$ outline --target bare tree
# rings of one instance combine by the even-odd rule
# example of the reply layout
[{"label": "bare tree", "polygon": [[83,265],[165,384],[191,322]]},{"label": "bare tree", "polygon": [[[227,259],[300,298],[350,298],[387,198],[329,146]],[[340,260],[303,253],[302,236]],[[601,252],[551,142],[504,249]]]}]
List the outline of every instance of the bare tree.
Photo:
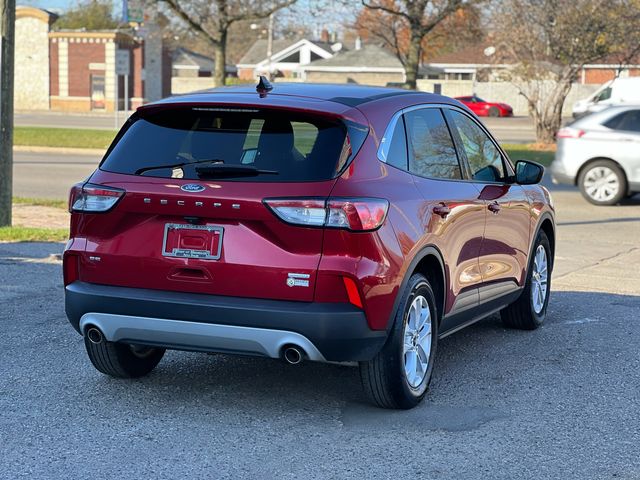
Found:
[{"label": "bare tree", "polygon": [[553,143],[556,133],[561,125],[564,102],[579,74],[585,65],[596,63],[616,63],[622,66],[628,63],[640,53],[640,3],[636,0],[505,0],[497,2],[494,16],[495,38],[497,48],[496,61],[513,65],[506,75],[525,97],[536,126],[537,141],[541,143]]},{"label": "bare tree", "polygon": [[[389,22],[385,22],[381,29],[377,29],[374,33],[383,39],[385,43],[393,49],[405,67],[407,88],[415,89],[419,66],[422,54],[423,40],[440,24],[456,12],[470,5],[480,3],[481,0],[361,0],[363,6],[369,10],[390,16]],[[400,36],[403,30],[408,30],[408,44],[405,53],[402,47]]]},{"label": "bare tree", "polygon": [[298,0],[158,0],[165,2],[173,12],[195,32],[200,35],[211,45],[215,58],[215,71],[213,80],[215,86],[223,86],[225,82],[225,74],[227,39],[230,27],[237,22],[255,20],[266,18],[276,11],[294,4]]}]

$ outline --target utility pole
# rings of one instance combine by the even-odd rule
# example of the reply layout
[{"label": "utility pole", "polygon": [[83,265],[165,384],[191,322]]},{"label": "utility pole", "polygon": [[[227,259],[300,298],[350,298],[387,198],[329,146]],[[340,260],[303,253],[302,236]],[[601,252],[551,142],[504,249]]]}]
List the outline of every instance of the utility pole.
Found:
[{"label": "utility pole", "polygon": [[268,21],[268,32],[267,45],[268,67],[267,77],[269,80],[273,80],[272,64],[273,46],[273,41],[274,19],[274,13],[270,13]]},{"label": "utility pole", "polygon": [[15,0],[0,0],[0,226],[11,226],[12,192],[12,178],[13,160],[12,156],[13,142],[13,99],[14,67],[15,7]]}]

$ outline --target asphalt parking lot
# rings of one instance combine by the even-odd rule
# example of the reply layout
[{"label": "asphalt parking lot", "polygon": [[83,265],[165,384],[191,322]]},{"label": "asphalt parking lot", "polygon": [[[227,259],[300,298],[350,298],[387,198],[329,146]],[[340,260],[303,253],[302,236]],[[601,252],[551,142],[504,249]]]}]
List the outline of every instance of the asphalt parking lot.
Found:
[{"label": "asphalt parking lot", "polygon": [[558,248],[547,324],[535,332],[507,330],[493,317],[441,341],[433,381],[427,401],[410,412],[383,411],[365,404],[356,368],[308,363],[293,367],[275,360],[170,352],[150,376],[138,381],[113,380],[97,373],[87,360],[81,339],[68,324],[64,314],[60,263],[54,256],[62,251],[62,244],[0,244],[0,464],[0,478],[263,478],[614,479],[640,479],[640,257],[640,197],[617,207],[591,207],[571,188],[554,192],[558,216]]}]

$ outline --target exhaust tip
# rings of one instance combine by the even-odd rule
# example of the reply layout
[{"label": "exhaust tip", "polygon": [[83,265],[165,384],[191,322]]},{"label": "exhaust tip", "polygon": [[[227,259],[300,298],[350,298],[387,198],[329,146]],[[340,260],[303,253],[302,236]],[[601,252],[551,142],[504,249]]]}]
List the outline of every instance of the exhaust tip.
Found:
[{"label": "exhaust tip", "polygon": [[301,363],[303,359],[303,351],[295,346],[289,346],[284,349],[283,356],[284,360],[289,364],[294,365]]},{"label": "exhaust tip", "polygon": [[86,335],[89,340],[90,341],[95,344],[99,344],[103,342],[104,341],[104,337],[102,333],[98,328],[94,327],[90,327],[86,332]]}]

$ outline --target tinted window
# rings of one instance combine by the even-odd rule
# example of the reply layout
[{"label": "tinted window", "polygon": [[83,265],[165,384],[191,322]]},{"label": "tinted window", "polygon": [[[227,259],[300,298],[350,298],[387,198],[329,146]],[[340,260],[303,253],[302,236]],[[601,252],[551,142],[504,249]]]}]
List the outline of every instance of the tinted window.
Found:
[{"label": "tinted window", "polygon": [[401,169],[408,170],[407,146],[404,121],[402,116],[397,121],[391,140],[391,141],[387,155],[386,163],[387,163]]},{"label": "tinted window", "polygon": [[470,166],[473,179],[481,181],[499,181],[505,177],[504,166],[500,152],[487,135],[477,124],[464,114],[455,111],[451,111],[451,115],[462,142],[462,145]]},{"label": "tinted window", "polygon": [[618,114],[603,124],[604,126],[616,130],[629,131],[636,132],[640,132],[640,110],[631,110]]},{"label": "tinted window", "polygon": [[159,177],[197,179],[196,165],[210,164],[239,165],[278,172],[275,174],[260,174],[253,176],[224,177],[226,180],[285,182],[327,180],[334,177],[359,148],[366,137],[367,128],[350,123],[346,124],[306,114],[284,113],[266,110],[230,110],[226,108],[178,108],[146,113],[131,124],[101,165],[101,169],[111,172]]},{"label": "tinted window", "polygon": [[594,102],[596,103],[602,101],[607,100],[611,98],[612,91],[612,87],[607,87],[594,97]]},{"label": "tinted window", "polygon": [[422,109],[408,112],[405,116],[409,154],[409,170],[418,175],[427,177],[449,179],[462,179],[461,171],[451,136],[441,111],[437,109]]}]

